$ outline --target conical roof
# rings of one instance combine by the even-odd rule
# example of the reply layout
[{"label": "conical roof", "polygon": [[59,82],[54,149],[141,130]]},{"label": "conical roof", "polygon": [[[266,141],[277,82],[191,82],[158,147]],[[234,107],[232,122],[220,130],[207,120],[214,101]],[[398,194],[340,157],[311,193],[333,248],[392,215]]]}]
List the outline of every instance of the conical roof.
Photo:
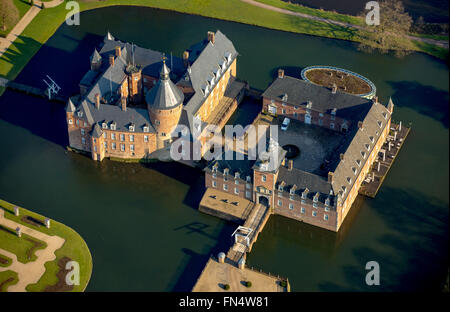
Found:
[{"label": "conical roof", "polygon": [[75,112],[76,109],[75,106],[70,98],[69,99],[66,106],[66,112],[71,113]]},{"label": "conical roof", "polygon": [[94,51],[92,55],[91,56],[91,61],[92,63],[96,63],[101,60],[101,57],[97,50],[98,49],[94,49]]},{"label": "conical roof", "polygon": [[115,40],[115,38],[111,35],[112,34],[108,31],[104,39],[109,40]]},{"label": "conical roof", "polygon": [[174,84],[170,79],[169,75],[170,71],[166,65],[164,60],[160,73],[160,79],[152,89],[147,93],[146,100],[149,108],[164,109],[171,109],[183,103],[184,95],[182,91],[177,87]]}]

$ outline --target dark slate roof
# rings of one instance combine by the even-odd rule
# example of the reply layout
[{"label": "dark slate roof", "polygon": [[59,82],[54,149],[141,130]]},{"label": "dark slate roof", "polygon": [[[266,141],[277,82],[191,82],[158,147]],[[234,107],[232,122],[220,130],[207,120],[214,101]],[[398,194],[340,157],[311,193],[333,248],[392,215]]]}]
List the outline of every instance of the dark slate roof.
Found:
[{"label": "dark slate roof", "polygon": [[297,168],[293,168],[290,170],[284,166],[280,166],[279,172],[276,185],[275,192],[278,192],[278,188],[281,182],[285,182],[284,191],[289,192],[291,187],[296,186],[295,195],[301,196],[302,192],[308,189],[307,199],[312,200],[315,194],[319,193],[319,202],[324,203],[327,198],[331,199],[330,200],[330,206],[334,206],[334,195],[329,193],[332,189],[332,185],[327,180],[327,178],[321,176],[306,172]]},{"label": "dark slate roof", "polygon": [[[162,63],[163,53],[149,49],[143,48],[133,44],[122,42],[118,40],[108,40],[105,36],[104,44],[100,52],[101,56],[107,60],[110,55],[115,55],[115,48],[119,45],[122,49],[122,54],[126,59],[126,61],[132,64],[134,54],[134,64],[141,66],[143,74],[153,77],[158,77]],[[171,69],[173,76],[172,78],[177,78],[185,72],[185,68],[182,59],[175,56],[168,57],[168,65]]]},{"label": "dark slate roof", "polygon": [[93,128],[91,135],[92,137],[97,138],[101,137],[102,133],[102,130],[98,123],[96,123]]},{"label": "dark slate roof", "polygon": [[[195,59],[190,68],[186,73],[193,88],[195,93],[186,104],[185,108],[189,114],[195,115],[197,111],[206,98],[203,90],[208,84],[208,79],[210,79],[214,73],[218,73],[220,79],[223,72],[218,70],[224,65],[224,70],[227,70],[229,66],[234,60],[238,54],[232,42],[221,32],[218,29],[215,34],[214,44],[206,40],[202,41],[198,46],[197,50],[201,51]],[[227,60],[227,56],[229,56],[229,61]],[[217,86],[215,83],[213,87]]]},{"label": "dark slate roof", "polygon": [[309,82],[288,76],[281,78],[277,78],[264,92],[261,96],[271,99],[281,101],[284,95],[287,94],[287,99],[285,102],[288,104],[306,107],[308,101],[312,102],[312,110],[329,113],[331,110],[336,109],[336,116],[352,120],[360,118],[365,115],[370,108],[371,101],[358,96],[337,91],[334,95],[329,88],[313,84]]},{"label": "dark slate roof", "polygon": [[146,97],[146,101],[149,107],[149,108],[164,109],[171,109],[178,106],[182,104],[184,99],[184,95],[182,91],[176,86],[172,82],[169,77],[170,71],[164,62],[160,74],[160,78],[154,87],[147,93]]},{"label": "dark slate roof", "polygon": [[[360,170],[368,159],[369,154],[378,140],[387,123],[391,116],[387,108],[383,105],[379,103],[373,103],[369,111],[362,122],[362,130],[355,124],[347,135],[351,138],[351,142],[347,145],[345,145],[346,150],[341,152],[344,154],[344,159],[339,162],[333,174],[332,183],[333,190],[335,194],[341,194],[341,197],[344,201],[360,172]],[[352,168],[356,168],[356,174],[354,173]],[[366,153],[364,159],[362,152]],[[361,162],[359,166],[357,160]],[[344,192],[343,186],[347,190]],[[381,121],[381,128],[379,124]]]},{"label": "dark slate roof", "polygon": [[93,71],[94,70],[89,70],[83,77],[81,81],[80,80],[80,85],[89,86],[93,85],[96,79],[99,75],[99,72]]},{"label": "dark slate roof", "polygon": [[71,113],[75,112],[76,109],[75,106],[70,98],[69,98],[68,102],[67,102],[65,110],[67,110],[65,111]]},{"label": "dark slate roof", "polygon": [[[216,160],[210,161],[208,165],[204,170],[210,172],[214,166],[217,166],[218,173],[223,173],[225,168],[228,168],[230,176],[234,177],[235,173],[238,172],[241,179],[245,180],[247,176],[253,177],[252,167],[255,161],[248,159],[248,155],[246,155],[232,151],[228,151],[223,153],[220,158]],[[225,158],[230,159],[229,161]]]}]

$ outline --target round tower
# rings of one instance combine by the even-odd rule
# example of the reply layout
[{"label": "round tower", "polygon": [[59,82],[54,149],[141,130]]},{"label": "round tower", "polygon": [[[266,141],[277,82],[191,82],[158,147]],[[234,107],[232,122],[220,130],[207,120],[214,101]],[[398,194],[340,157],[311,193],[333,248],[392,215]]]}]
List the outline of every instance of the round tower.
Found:
[{"label": "round tower", "polygon": [[169,145],[171,141],[171,135],[178,123],[180,118],[183,106],[184,94],[170,79],[169,75],[170,71],[165,63],[165,59],[163,59],[163,63],[160,74],[160,78],[156,84],[147,94],[146,98],[150,119],[157,133],[157,149],[163,148]]}]

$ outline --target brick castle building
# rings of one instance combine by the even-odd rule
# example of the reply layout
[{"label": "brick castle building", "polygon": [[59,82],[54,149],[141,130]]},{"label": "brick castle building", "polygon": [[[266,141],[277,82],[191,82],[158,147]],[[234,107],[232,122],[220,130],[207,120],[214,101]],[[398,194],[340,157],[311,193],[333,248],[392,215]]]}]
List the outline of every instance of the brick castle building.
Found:
[{"label": "brick castle building", "polygon": [[278,162],[274,168],[267,168],[267,162],[262,159],[252,160],[245,159],[236,161],[218,160],[211,162],[205,170],[205,187],[231,194],[271,207],[273,213],[338,232],[356,197],[361,184],[368,173],[389,133],[393,106],[392,100],[389,100],[387,107],[378,102],[377,98],[370,100],[357,96],[339,92],[334,88],[321,87],[308,82],[284,75],[284,71],[280,69],[278,76],[262,95],[263,100],[263,112],[274,116],[289,117],[292,123],[300,123],[306,126],[311,135],[317,130],[335,132],[338,140],[336,149],[324,159],[325,166],[317,170],[308,170],[286,158],[286,152],[275,142],[269,142],[267,152],[278,153]]},{"label": "brick castle building", "polygon": [[[155,152],[170,149],[170,144],[182,134],[173,132],[176,126],[182,124],[192,129],[196,117],[204,125],[212,120],[223,127],[243,95],[243,83],[236,82],[236,59],[238,55],[231,41],[221,32],[208,32],[206,39],[194,45],[183,53],[182,58],[174,57],[166,59],[162,53],[117,40],[109,32],[105,37],[100,50],[95,49],[90,59],[90,69],[80,81],[80,94],[69,99],[66,108],[69,142],[69,146],[73,149],[91,154],[92,159],[100,161],[107,157],[130,159],[155,158]],[[228,110],[221,109],[226,105],[230,106]]]}]

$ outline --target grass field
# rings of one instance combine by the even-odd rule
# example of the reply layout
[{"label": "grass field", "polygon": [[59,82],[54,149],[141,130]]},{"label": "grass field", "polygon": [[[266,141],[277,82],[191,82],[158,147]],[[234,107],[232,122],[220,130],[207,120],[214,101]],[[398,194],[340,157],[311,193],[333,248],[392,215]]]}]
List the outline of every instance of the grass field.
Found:
[{"label": "grass field", "polygon": [[10,270],[2,272],[0,272],[0,292],[5,292],[8,286],[13,286],[11,285],[17,284],[18,280],[17,275],[17,273]]},{"label": "grass field", "polygon": [[12,264],[12,259],[4,255],[3,256],[0,252],[0,267],[7,267]]},{"label": "grass field", "polygon": [[7,26],[6,30],[4,30],[0,29],[0,37],[6,37],[7,34],[13,29],[16,24],[31,7],[30,5],[23,0],[13,0],[14,5],[16,6],[19,12],[19,19],[14,24],[10,25]]},{"label": "grass field", "polygon": [[[0,199],[0,207],[5,208],[5,218],[9,219],[33,229],[37,230],[49,235],[58,235],[66,240],[63,246],[55,252],[57,260],[45,263],[46,271],[37,284],[28,285],[27,290],[36,292],[45,290],[48,286],[52,286],[58,283],[58,279],[57,274],[60,269],[57,263],[64,258],[68,258],[79,263],[80,267],[80,285],[74,287],[72,291],[84,291],[90,279],[93,265],[91,255],[87,245],[80,235],[70,228],[56,221],[52,220],[50,229],[43,226],[36,226],[21,220],[22,216],[29,216],[35,219],[44,221],[45,217],[20,207],[20,214],[18,217],[13,214],[13,205]],[[0,240],[3,247],[3,241],[0,236]]]}]

